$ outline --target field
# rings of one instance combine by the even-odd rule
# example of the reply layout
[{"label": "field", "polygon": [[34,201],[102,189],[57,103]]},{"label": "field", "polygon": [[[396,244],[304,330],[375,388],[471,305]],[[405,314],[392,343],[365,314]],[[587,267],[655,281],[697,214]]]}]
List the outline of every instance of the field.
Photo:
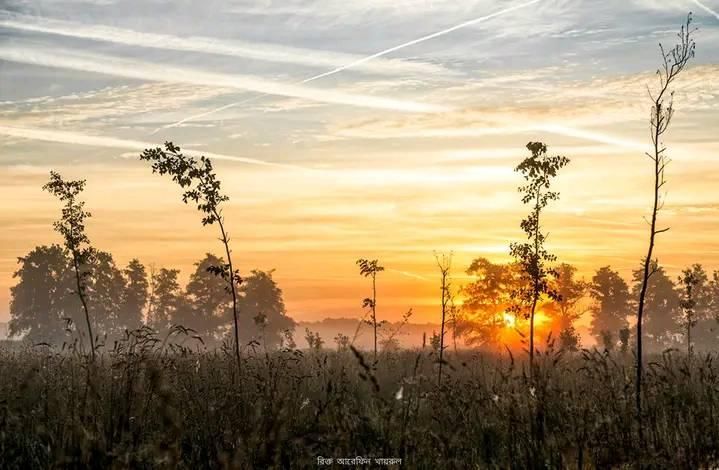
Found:
[{"label": "field", "polygon": [[591,351],[567,355],[549,348],[538,357],[534,378],[528,376],[525,361],[505,353],[502,357],[471,352],[448,353],[440,386],[435,353],[428,349],[381,354],[375,367],[371,354],[352,350],[330,351],[285,350],[266,353],[260,347],[246,351],[239,374],[231,351],[198,353],[185,348],[170,350],[148,337],[135,337],[90,361],[89,356],[40,348],[1,347],[0,366],[0,454],[4,468],[317,468],[319,457],[338,459],[359,456],[370,458],[401,458],[403,468],[435,469],[440,468],[709,468],[719,460],[719,371],[715,355],[695,355],[691,360],[677,351],[647,358],[641,435],[635,413],[632,354]]}]

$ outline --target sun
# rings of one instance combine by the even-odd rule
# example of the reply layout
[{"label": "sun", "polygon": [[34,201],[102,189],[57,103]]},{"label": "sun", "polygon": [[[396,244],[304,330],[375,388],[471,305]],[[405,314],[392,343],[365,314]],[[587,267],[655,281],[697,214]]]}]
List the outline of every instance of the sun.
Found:
[{"label": "sun", "polygon": [[514,315],[505,312],[503,315],[503,319],[506,327],[510,328],[514,328],[516,324],[516,318]]}]

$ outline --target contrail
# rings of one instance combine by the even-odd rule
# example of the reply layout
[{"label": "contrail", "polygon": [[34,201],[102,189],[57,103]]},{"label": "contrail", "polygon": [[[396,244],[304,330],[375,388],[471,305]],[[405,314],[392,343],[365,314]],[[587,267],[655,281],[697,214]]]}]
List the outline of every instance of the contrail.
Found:
[{"label": "contrail", "polygon": [[402,275],[408,277],[420,280],[426,281],[430,280],[425,277],[418,274],[406,271],[399,270],[393,269],[388,269],[388,271],[394,272]]},{"label": "contrail", "polygon": [[[406,42],[365,57],[323,73],[310,77],[298,83],[302,84],[317,80],[335,74],[347,69],[358,66],[372,60],[402,49],[442,36],[461,29],[469,27],[538,3],[543,0],[531,0],[531,1],[510,7],[491,14],[476,18],[442,30],[431,34],[426,35],[414,40]],[[269,94],[265,93],[255,97],[240,101],[228,104],[218,108],[185,118],[177,122],[167,125],[161,127],[152,132],[153,135],[161,130],[178,126],[192,120],[203,117],[243,104],[254,101]]]},{"label": "contrail", "polygon": [[[0,10],[0,26],[12,29],[141,47],[181,51],[246,58],[268,62],[284,63],[308,67],[318,67],[324,69],[361,58],[360,55],[250,41],[222,39],[198,36],[184,37],[154,33],[150,33],[102,25],[91,25],[13,13]],[[392,59],[387,59],[361,67],[360,71],[374,74],[393,75],[400,73],[447,73],[446,69],[432,64],[411,62]]]},{"label": "contrail", "polygon": [[603,144],[621,147],[638,151],[645,152],[649,150],[648,145],[638,141],[615,136],[605,133],[599,132],[553,123],[533,125],[530,129],[543,132],[595,142]]},{"label": "contrail", "polygon": [[171,83],[183,83],[223,88],[230,88],[253,91],[261,93],[306,99],[317,102],[348,105],[413,113],[426,113],[447,111],[448,107],[374,96],[348,93],[332,90],[322,90],[295,84],[288,84],[244,75],[213,72],[169,66],[111,56],[64,50],[46,50],[35,47],[0,47],[0,59],[21,63],[76,70],[148,81]]},{"label": "contrail", "polygon": [[405,130],[396,130],[392,129],[388,132],[384,132],[380,129],[339,131],[339,136],[367,139],[408,138],[474,138],[488,136],[522,134],[539,132],[575,138],[587,141],[645,152],[649,149],[646,144],[635,140],[624,138],[601,132],[593,131],[552,122],[545,122],[531,125],[507,126],[497,123],[497,125],[484,127],[444,128],[424,128]]},{"label": "contrail", "polygon": [[310,81],[325,77],[339,72],[349,68],[357,66],[376,58],[381,57],[401,49],[427,41],[467,27],[475,25],[531,5],[538,3],[543,0],[533,0],[528,2],[510,7],[488,15],[473,19],[445,29],[393,47],[363,58],[346,65],[336,68],[332,70],[312,77],[305,81]]},{"label": "contrail", "polygon": [[[146,142],[103,136],[96,136],[64,131],[58,131],[46,129],[8,126],[0,125],[0,134],[12,137],[34,140],[97,147],[125,149],[142,151],[147,148],[155,148],[156,144]],[[257,159],[189,150],[183,150],[184,155],[197,156],[203,155],[214,160],[224,160],[254,165],[278,167],[296,170],[311,170],[296,165],[276,163]]]},{"label": "contrail", "polygon": [[715,17],[718,21],[719,19],[719,13],[706,5],[699,0],[690,0],[694,3],[711,15]]},{"label": "contrail", "polygon": [[242,101],[236,102],[198,114],[189,116],[176,122],[159,127],[150,133],[150,135],[154,135],[162,130],[177,127],[194,120],[228,109],[254,101],[268,95],[267,93],[264,93]]}]

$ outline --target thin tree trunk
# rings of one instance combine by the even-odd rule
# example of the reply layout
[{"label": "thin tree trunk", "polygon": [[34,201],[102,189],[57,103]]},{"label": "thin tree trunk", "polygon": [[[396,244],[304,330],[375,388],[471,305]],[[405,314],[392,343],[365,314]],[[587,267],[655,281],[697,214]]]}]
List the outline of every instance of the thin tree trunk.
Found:
[{"label": "thin tree trunk", "polygon": [[442,374],[443,360],[444,343],[445,327],[446,305],[446,273],[442,272],[441,303],[442,311],[441,326],[440,339],[439,362],[438,385],[441,385]]},{"label": "thin tree trunk", "polygon": [[668,54],[660,44],[664,68],[657,71],[660,78],[660,87],[658,95],[653,100],[653,107],[650,122],[652,133],[653,155],[647,154],[654,162],[654,199],[651,222],[649,245],[644,263],[644,268],[637,314],[637,356],[636,379],[636,407],[640,442],[643,443],[642,411],[641,394],[643,372],[642,353],[642,328],[645,299],[648,287],[648,282],[651,275],[650,270],[656,235],[666,232],[668,228],[656,230],[657,214],[661,207],[659,191],[665,185],[664,169],[668,161],[665,157],[664,153],[666,149],[661,146],[660,139],[667,130],[673,115],[672,97],[670,97],[668,106],[664,108],[664,98],[667,93],[672,94],[669,90],[670,85],[694,55],[695,44],[691,37],[691,27],[692,17],[690,12],[685,26],[683,26],[679,35],[681,42],[673,49]]},{"label": "thin tree trunk", "polygon": [[693,316],[690,312],[688,315],[687,328],[687,344],[688,356],[690,360],[691,358],[692,352],[691,331]]},{"label": "thin tree trunk", "polygon": [[533,375],[534,367],[534,327],[535,313],[537,301],[537,296],[535,294],[531,308],[530,315],[530,345],[529,349],[530,357],[530,377],[534,376]]},{"label": "thin tree trunk", "polygon": [[662,119],[661,112],[661,101],[662,93],[655,103],[655,113],[656,123],[655,132],[653,137],[654,149],[654,161],[655,165],[654,172],[655,179],[654,184],[654,198],[650,228],[650,236],[649,245],[644,263],[642,283],[638,305],[637,322],[637,357],[635,398],[640,437],[643,438],[642,419],[641,391],[643,372],[643,368],[642,357],[643,353],[642,344],[642,327],[645,302],[649,278],[651,274],[649,273],[657,232],[656,227],[657,215],[659,207],[659,199],[661,167],[661,152],[659,146],[660,132]]},{"label": "thin tree trunk", "polygon": [[373,318],[374,342],[374,361],[377,362],[377,351],[378,353],[377,344],[377,328],[376,305],[376,273],[373,273],[372,279],[373,285],[373,290],[372,313]]},{"label": "thin tree trunk", "polygon": [[242,369],[241,361],[238,314],[237,303],[237,295],[234,276],[234,271],[231,256],[231,251],[229,247],[229,241],[220,214],[215,211],[215,215],[217,219],[221,232],[223,245],[224,245],[228,262],[230,273],[229,281],[231,289],[233,308],[234,333],[235,341],[235,352],[238,370],[240,374]]},{"label": "thin tree trunk", "polygon": [[77,253],[73,249],[73,263],[75,274],[77,290],[82,304],[85,316],[86,324],[89,336],[92,359],[95,360],[96,351],[95,350],[94,337],[92,329],[88,306],[85,297],[79,270],[80,270]]},{"label": "thin tree trunk", "polygon": [[[534,367],[534,326],[535,314],[539,290],[538,279],[534,279],[532,304],[530,314],[530,362],[530,377],[533,377]],[[536,226],[534,240],[535,249],[534,253],[537,272],[534,276],[539,276],[539,246],[540,216],[539,204],[540,206],[541,189],[537,190],[535,211],[537,216]]]},{"label": "thin tree trunk", "polygon": [[150,282],[149,284],[150,290],[147,302],[147,309],[145,317],[145,324],[151,327],[153,327],[154,322],[153,317],[153,308],[155,300],[155,271],[154,264],[150,264]]},{"label": "thin tree trunk", "polygon": [[453,347],[455,355],[457,354],[457,331],[456,320],[455,318],[455,323],[453,327]]}]

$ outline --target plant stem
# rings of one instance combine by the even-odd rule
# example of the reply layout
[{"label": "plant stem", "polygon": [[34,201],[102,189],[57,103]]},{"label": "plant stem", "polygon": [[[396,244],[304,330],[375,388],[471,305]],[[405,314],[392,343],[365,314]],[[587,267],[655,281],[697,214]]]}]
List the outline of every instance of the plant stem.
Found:
[{"label": "plant stem", "polygon": [[224,227],[223,219],[216,209],[213,212],[220,228],[222,238],[221,240],[224,246],[227,258],[230,273],[229,276],[229,281],[231,290],[233,306],[234,335],[235,339],[235,352],[238,370],[238,374],[242,372],[240,347],[238,314],[237,303],[237,295],[234,276],[234,271],[231,256],[231,251],[229,245],[229,239]]}]

